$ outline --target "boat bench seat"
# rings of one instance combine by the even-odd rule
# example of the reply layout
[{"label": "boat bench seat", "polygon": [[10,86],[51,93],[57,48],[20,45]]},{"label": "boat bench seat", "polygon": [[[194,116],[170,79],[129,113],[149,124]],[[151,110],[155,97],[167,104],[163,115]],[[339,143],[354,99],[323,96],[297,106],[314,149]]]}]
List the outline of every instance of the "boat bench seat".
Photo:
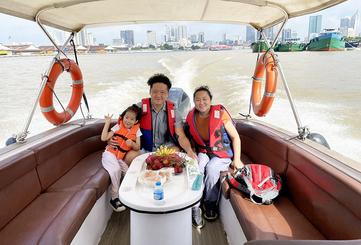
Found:
[{"label": "boat bench seat", "polygon": [[98,199],[106,190],[110,184],[109,175],[101,166],[101,154],[106,144],[99,139],[103,124],[99,122],[85,126],[77,128],[69,132],[53,138],[0,162],[0,201],[1,205],[0,220],[0,244],[70,244],[78,230]]},{"label": "boat bench seat", "polygon": [[248,241],[259,240],[272,240],[276,241],[289,240],[306,240],[313,241],[326,240],[332,244],[332,240],[344,240],[361,242],[361,234],[361,210],[358,205],[361,201],[361,183],[329,164],[333,162],[337,165],[337,160],[301,142],[290,140],[290,137],[263,125],[255,126],[251,123],[238,121],[236,126],[242,140],[242,152],[247,155],[251,162],[267,164],[278,172],[283,180],[283,189],[279,197],[270,205],[257,205],[253,203],[237,190],[229,187],[227,181],[222,182],[223,195],[228,190],[230,201],[240,224]]}]

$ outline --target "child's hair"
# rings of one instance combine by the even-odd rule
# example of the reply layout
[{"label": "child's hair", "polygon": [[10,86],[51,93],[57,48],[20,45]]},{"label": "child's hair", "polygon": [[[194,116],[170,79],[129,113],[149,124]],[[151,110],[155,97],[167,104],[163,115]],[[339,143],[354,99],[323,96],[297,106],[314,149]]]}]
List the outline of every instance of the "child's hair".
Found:
[{"label": "child's hair", "polygon": [[134,112],[136,115],[136,119],[139,123],[139,121],[141,117],[141,111],[139,107],[135,104],[134,104],[130,106],[125,110],[124,110],[120,116],[120,118],[123,118],[127,112]]},{"label": "child's hair", "polygon": [[197,88],[196,89],[193,94],[193,101],[195,98],[196,93],[200,91],[204,91],[207,92],[211,100],[212,100],[212,96],[213,97],[211,92],[210,91],[209,87],[204,85],[202,86],[201,86]]}]

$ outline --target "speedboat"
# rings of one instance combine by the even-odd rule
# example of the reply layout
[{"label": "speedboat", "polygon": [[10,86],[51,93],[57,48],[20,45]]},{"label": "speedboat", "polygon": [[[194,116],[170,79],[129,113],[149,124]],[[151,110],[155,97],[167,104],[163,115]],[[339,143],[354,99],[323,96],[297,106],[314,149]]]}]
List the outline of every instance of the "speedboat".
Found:
[{"label": "speedboat", "polygon": [[[109,25],[117,23],[150,23],[170,21],[190,21],[249,24],[259,31],[268,47],[257,61],[250,98],[253,111],[241,116],[234,116],[235,125],[242,142],[242,160],[245,164],[254,163],[265,163],[281,176],[283,189],[279,197],[270,205],[256,205],[236,189],[231,187],[224,178],[227,173],[221,173],[220,219],[201,230],[193,230],[193,244],[361,244],[361,170],[358,163],[330,149],[325,139],[302,124],[279,59],[274,53],[273,48],[288,19],[316,12],[344,2],[344,0],[259,0],[255,1],[243,0],[170,0],[166,1],[126,0],[45,0],[31,1],[1,0],[0,13],[6,14],[37,22],[57,50],[57,54],[50,62],[49,69],[44,73],[39,91],[36,96],[23,130],[8,140],[9,146],[0,149],[0,244],[134,244],[129,235],[134,228],[129,213],[113,214],[109,206],[109,176],[101,164],[101,154],[106,144],[100,140],[104,120],[85,115],[79,120],[71,120],[77,110],[82,99],[87,104],[84,94],[82,76],[76,61],[70,60],[65,51],[68,44],[73,44],[74,34],[89,26]],[[265,117],[271,108],[278,79],[283,83],[297,126],[296,132],[289,132],[258,120],[256,116]],[[62,72],[70,72],[72,79],[72,94],[69,104],[59,113],[53,107],[54,86],[57,78]],[[41,111],[54,128],[28,138],[28,129],[39,102]],[[71,32],[67,41],[61,46],[57,45],[44,25]],[[278,24],[281,28],[271,44],[263,34],[263,30]],[[173,236],[174,241],[182,241],[184,233]],[[179,225],[175,219],[171,225],[177,230]],[[265,80],[267,85],[264,92],[261,83]],[[162,236],[158,241],[150,244],[162,244]],[[166,209],[157,215],[167,215]]]}]

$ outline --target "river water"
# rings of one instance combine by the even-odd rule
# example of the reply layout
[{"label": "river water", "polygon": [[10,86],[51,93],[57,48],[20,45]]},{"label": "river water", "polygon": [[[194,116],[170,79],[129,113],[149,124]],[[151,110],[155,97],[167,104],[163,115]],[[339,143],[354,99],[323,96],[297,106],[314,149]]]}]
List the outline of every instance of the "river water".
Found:
[{"label": "river water", "polygon": [[[257,55],[246,50],[216,51],[165,52],[124,53],[112,54],[80,55],[79,60],[85,83],[85,91],[89,101],[91,116],[101,118],[107,113],[118,115],[124,108],[148,95],[149,89],[146,84],[147,78],[156,73],[164,73],[170,77],[175,87],[182,87],[190,96],[195,88],[200,85],[209,85],[214,95],[214,103],[223,103],[236,118],[239,113],[247,113],[253,72]],[[282,53],[278,54],[302,123],[310,127],[311,131],[321,133],[328,141],[332,149],[361,163],[361,119],[360,115],[361,95],[361,50],[338,52],[312,52]],[[41,79],[41,74],[45,72],[51,60],[51,56],[31,56],[27,57],[0,57],[1,86],[0,95],[1,114],[0,123],[0,138],[1,146],[13,134],[22,130],[34,102]],[[295,133],[297,132],[297,125],[294,118],[282,84],[279,78],[277,95],[272,108],[267,117],[259,119]],[[56,91],[59,98],[66,104],[70,97],[70,79],[68,74],[63,74],[57,82]],[[29,131],[31,136],[52,127],[43,117],[39,109],[37,109]],[[80,119],[81,115],[78,111],[75,117]],[[54,105],[60,112],[60,105]]]}]

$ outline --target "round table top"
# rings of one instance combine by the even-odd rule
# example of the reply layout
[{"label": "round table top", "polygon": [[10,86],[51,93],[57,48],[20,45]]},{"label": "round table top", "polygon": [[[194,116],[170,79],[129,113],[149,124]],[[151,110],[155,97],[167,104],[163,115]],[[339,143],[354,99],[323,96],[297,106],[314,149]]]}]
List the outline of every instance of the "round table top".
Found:
[{"label": "round table top", "polygon": [[[138,179],[145,170],[146,172],[146,165],[145,160],[150,153],[145,153],[135,158],[132,162],[121,184],[119,191],[119,198],[124,205],[137,212],[148,213],[167,213],[176,212],[190,207],[200,201],[203,191],[203,186],[198,190],[192,190],[191,178],[189,178],[185,167],[183,173],[176,175],[172,174],[169,180],[163,185],[164,195],[164,201],[158,201],[153,199],[153,195],[154,187],[141,183],[142,181]],[[190,158],[183,153],[177,153],[189,160]]]}]

